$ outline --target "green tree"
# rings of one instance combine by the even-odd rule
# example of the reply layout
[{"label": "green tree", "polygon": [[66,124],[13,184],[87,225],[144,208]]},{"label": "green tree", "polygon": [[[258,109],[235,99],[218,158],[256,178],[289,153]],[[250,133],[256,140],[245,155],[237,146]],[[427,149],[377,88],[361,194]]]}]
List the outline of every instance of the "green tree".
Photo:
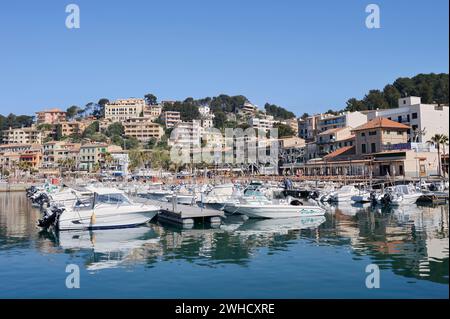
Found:
[{"label": "green tree", "polygon": [[274,126],[274,128],[278,129],[278,138],[286,137],[295,136],[295,133],[291,127],[287,125],[280,123],[275,123]]},{"label": "green tree", "polygon": [[305,112],[305,113],[302,114],[301,119],[305,119],[309,117],[310,115],[309,114]]},{"label": "green tree", "polygon": [[63,137],[62,126],[61,124],[57,124],[55,128],[55,135],[54,137],[55,141],[61,141]]},{"label": "green tree", "polygon": [[294,118],[296,117],[294,113],[289,111],[282,107],[272,104],[266,103],[264,107],[265,109],[267,114],[270,115],[274,116],[275,119],[289,119]]},{"label": "green tree", "polygon": [[398,100],[401,96],[400,92],[397,89],[394,85],[389,84],[385,86],[383,90],[383,95],[388,107],[391,108],[396,108],[398,105]]},{"label": "green tree", "polygon": [[77,116],[80,109],[78,106],[74,105],[72,105],[66,110],[66,114],[67,118],[71,120],[75,118]]},{"label": "green tree", "polygon": [[105,133],[107,137],[118,136],[123,136],[125,132],[124,126],[120,122],[116,122],[110,125],[109,125]]},{"label": "green tree", "polygon": [[105,105],[109,103],[109,99],[105,98],[101,98],[97,103],[92,103],[93,107],[92,115],[98,119],[103,118],[105,115]]},{"label": "green tree", "polygon": [[144,96],[145,100],[148,105],[156,105],[157,103],[157,97],[154,95],[150,93],[149,93]]},{"label": "green tree", "polygon": [[214,120],[213,118],[213,123],[216,128],[220,128],[223,129],[225,125],[226,120],[227,122],[227,117],[225,113],[221,111],[220,112],[216,112],[215,115]]},{"label": "green tree", "polygon": [[100,127],[99,123],[98,121],[94,121],[86,128],[82,135],[83,138],[89,138],[94,135],[94,134],[99,133]]},{"label": "green tree", "polygon": [[384,98],[383,94],[381,91],[377,90],[370,90],[368,94],[364,97],[363,101],[365,106],[365,109],[370,110],[382,109],[386,109],[388,105]]}]

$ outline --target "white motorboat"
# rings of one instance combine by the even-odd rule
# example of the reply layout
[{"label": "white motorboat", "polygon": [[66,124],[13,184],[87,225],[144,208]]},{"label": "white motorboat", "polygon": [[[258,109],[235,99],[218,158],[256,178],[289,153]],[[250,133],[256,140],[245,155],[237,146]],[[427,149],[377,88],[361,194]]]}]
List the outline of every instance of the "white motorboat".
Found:
[{"label": "white motorboat", "polygon": [[54,225],[60,230],[97,229],[106,229],[134,227],[148,222],[157,214],[160,209],[158,206],[132,203],[122,190],[111,188],[88,187],[87,189],[94,195],[86,200],[77,200],[72,207],[53,210],[53,214],[48,214],[38,223],[42,227],[47,227]]},{"label": "white motorboat", "polygon": [[356,203],[367,203],[371,202],[371,192],[364,190],[359,190],[359,194],[355,195],[353,195],[350,200]]},{"label": "white motorboat", "polygon": [[423,193],[419,191],[412,185],[397,185],[387,189],[387,191],[391,196],[390,200],[390,204],[394,206],[400,205],[410,205],[415,203],[423,194]]},{"label": "white motorboat", "polygon": [[244,197],[242,197],[238,203],[230,204],[227,209],[236,213],[244,214],[250,218],[289,218],[294,217],[317,216],[325,215],[325,210],[319,206],[313,205],[303,205],[299,200],[292,200],[289,198],[286,200],[267,200],[269,199],[263,200],[261,196],[255,202]]},{"label": "white motorboat", "polygon": [[353,196],[356,196],[360,194],[360,192],[355,186],[351,185],[346,185],[335,191],[330,194],[329,199],[330,201],[335,202],[340,202],[351,201]]}]

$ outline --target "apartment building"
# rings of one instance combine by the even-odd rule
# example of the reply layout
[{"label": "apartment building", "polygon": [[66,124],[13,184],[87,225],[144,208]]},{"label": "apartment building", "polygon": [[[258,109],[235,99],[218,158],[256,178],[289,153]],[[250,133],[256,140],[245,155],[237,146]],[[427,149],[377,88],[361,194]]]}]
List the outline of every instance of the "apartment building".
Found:
[{"label": "apartment building", "polygon": [[429,140],[436,134],[442,134],[449,135],[449,106],[440,106],[432,104],[421,104],[421,97],[409,96],[411,97],[401,98],[398,101],[398,108],[381,110],[376,110],[368,112],[367,115],[369,120],[379,117],[387,118],[387,119],[408,125],[410,127],[407,132],[408,134],[408,141],[422,143]]},{"label": "apartment building", "polygon": [[158,124],[151,121],[151,118],[145,117],[139,117],[135,118],[131,118],[125,121],[123,124],[126,136],[131,137],[137,138],[140,142],[145,143],[154,138],[159,140],[164,134],[164,131],[161,125]]},{"label": "apartment building", "polygon": [[105,143],[92,143],[90,144],[85,144],[80,147],[79,158],[79,168],[80,170],[92,172],[97,164],[100,169],[105,163],[105,154],[110,153],[121,151],[122,149],[121,147],[114,145],[109,145]]},{"label": "apartment building", "polygon": [[272,116],[267,116],[263,118],[259,118],[253,117],[249,118],[248,123],[250,126],[251,127],[258,130],[263,130],[267,131],[273,128],[274,122],[274,121]]},{"label": "apartment building", "polygon": [[144,110],[144,117],[147,117],[152,119],[152,120],[156,119],[161,115],[162,111],[162,106],[160,105],[153,105],[146,107]]},{"label": "apartment building", "polygon": [[327,130],[318,134],[316,141],[317,147],[316,152],[318,157],[324,156],[342,147],[353,146],[355,138],[351,131],[351,127],[341,127]]},{"label": "apartment building", "polygon": [[213,118],[211,115],[210,117],[206,117],[201,119],[201,124],[202,128],[206,129],[211,128],[215,125],[214,124]]},{"label": "apartment building", "polygon": [[41,165],[42,159],[43,157],[41,149],[33,149],[21,153],[19,158],[19,162],[23,162],[28,163],[30,168],[34,169],[38,169]]},{"label": "apartment building", "polygon": [[60,122],[57,124],[61,126],[62,137],[63,136],[69,136],[75,134],[82,134],[89,124],[90,123],[85,122],[75,121],[63,121],[65,122]]},{"label": "apartment building", "polygon": [[60,163],[67,159],[73,159],[76,164],[78,154],[80,150],[81,144],[75,143],[70,143],[62,141],[51,141],[43,145],[43,159],[42,168],[56,168],[60,166]]},{"label": "apartment building", "polygon": [[177,123],[181,122],[181,117],[180,112],[174,111],[165,111],[163,114],[163,119],[165,123],[166,128],[171,128],[175,127]]},{"label": "apartment building", "polygon": [[66,121],[66,112],[62,111],[57,108],[53,108],[55,109],[46,110],[38,112],[36,112],[36,122],[38,125],[43,124],[55,124],[59,122]]},{"label": "apartment building", "polygon": [[332,129],[347,127],[354,128],[363,124],[368,121],[367,115],[360,112],[346,112],[335,115],[331,114],[321,114],[317,121],[317,134]]},{"label": "apartment building", "polygon": [[8,145],[0,145],[0,166],[2,170],[7,169],[9,170],[17,167],[20,162],[27,162],[30,164],[30,168],[36,169],[40,166],[42,159],[42,154],[40,145],[36,144],[10,144]]},{"label": "apartment building", "polygon": [[44,137],[42,132],[38,130],[35,126],[31,126],[33,127],[15,128],[16,129],[10,128],[7,130],[3,131],[3,144],[41,144]]},{"label": "apartment building", "polygon": [[130,118],[134,118],[139,117],[143,115],[146,108],[146,103],[144,99],[132,98],[127,99],[119,99],[115,101],[109,103],[105,105],[105,119],[114,122],[122,122]]},{"label": "apartment building", "polygon": [[210,115],[210,107],[206,105],[202,106],[201,105],[198,109],[200,114],[202,117],[206,117]]},{"label": "apartment building", "polygon": [[318,121],[321,116],[322,115],[312,115],[314,116],[309,116],[305,118],[300,119],[298,124],[299,136],[307,141],[311,141],[315,140],[317,133],[317,125]]},{"label": "apartment building", "polygon": [[257,106],[249,102],[245,102],[242,107],[240,111],[244,114],[249,115],[255,115],[255,114],[257,111]]},{"label": "apartment building", "polygon": [[179,147],[187,147],[185,148],[191,147],[195,148],[196,147],[200,147],[201,143],[201,139],[202,129],[199,121],[193,121],[189,122],[180,122],[176,124],[169,139],[169,145]]},{"label": "apartment building", "polygon": [[284,121],[282,121],[282,123],[290,127],[296,136],[300,135],[299,134],[299,123],[297,119],[295,118],[291,118],[293,119],[288,119]]}]

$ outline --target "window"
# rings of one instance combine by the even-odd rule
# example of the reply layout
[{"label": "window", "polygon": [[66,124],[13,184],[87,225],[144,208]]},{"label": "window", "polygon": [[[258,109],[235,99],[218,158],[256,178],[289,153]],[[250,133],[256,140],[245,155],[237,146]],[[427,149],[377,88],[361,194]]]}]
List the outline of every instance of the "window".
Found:
[{"label": "window", "polygon": [[361,137],[365,137],[365,133],[361,133]]},{"label": "window", "polygon": [[418,118],[418,114],[416,113],[412,113],[412,119],[417,119]]},{"label": "window", "polygon": [[370,131],[369,134],[370,136],[374,136],[378,134],[377,133],[376,131]]},{"label": "window", "polygon": [[410,120],[410,115],[408,113],[407,118],[407,122],[411,121]]},{"label": "window", "polygon": [[398,122],[401,123],[402,121],[402,116],[398,116]]},{"label": "window", "polygon": [[374,153],[376,152],[376,144],[375,143],[371,143],[371,152]]},{"label": "window", "polygon": [[362,144],[361,147],[362,145],[362,153],[366,153],[366,144]]},{"label": "window", "polygon": [[404,133],[401,131],[397,131],[397,135],[402,135]]}]

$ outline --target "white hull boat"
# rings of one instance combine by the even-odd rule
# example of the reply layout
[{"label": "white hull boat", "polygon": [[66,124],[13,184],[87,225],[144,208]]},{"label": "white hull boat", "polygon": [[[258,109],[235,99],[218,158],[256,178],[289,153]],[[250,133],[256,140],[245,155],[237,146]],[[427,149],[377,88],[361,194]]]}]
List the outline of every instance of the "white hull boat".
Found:
[{"label": "white hull boat", "polygon": [[77,200],[71,208],[56,208],[52,211],[47,213],[45,217],[38,222],[40,226],[46,228],[53,226],[60,230],[88,230],[103,229],[126,228],[133,227],[147,223],[156,216],[160,209],[158,206],[132,203],[128,198],[123,191],[107,188],[97,188],[93,187],[87,189],[93,194],[92,198],[81,200]]}]

